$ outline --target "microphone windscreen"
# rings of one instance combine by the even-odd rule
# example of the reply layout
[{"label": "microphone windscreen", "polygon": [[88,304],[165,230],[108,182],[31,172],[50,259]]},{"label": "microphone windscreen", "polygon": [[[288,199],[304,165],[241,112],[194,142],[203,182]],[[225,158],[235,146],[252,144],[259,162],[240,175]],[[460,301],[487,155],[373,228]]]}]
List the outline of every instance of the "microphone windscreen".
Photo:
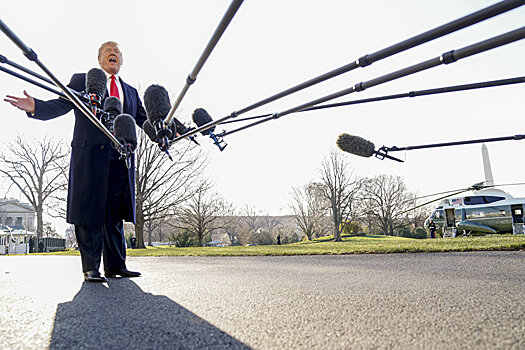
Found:
[{"label": "microphone windscreen", "polygon": [[169,112],[171,108],[168,91],[163,87],[159,85],[150,85],[146,90],[144,96],[144,103],[147,114],[148,119],[152,125],[155,125],[155,121],[162,120],[166,117]]},{"label": "microphone windscreen", "polygon": [[86,75],[86,92],[89,94],[94,93],[103,98],[105,94],[107,86],[107,79],[106,75],[102,69],[96,68],[91,68]]},{"label": "microphone windscreen", "polygon": [[343,133],[338,136],[336,143],[339,148],[344,151],[356,155],[364,157],[370,157],[374,154],[375,150],[375,146],[372,142],[362,138],[358,136],[348,135],[350,134]]},{"label": "microphone windscreen", "polygon": [[149,138],[152,141],[156,142],[157,140],[156,132],[154,127],[153,126],[149,121],[150,120],[147,120],[143,123],[142,128],[143,130]]},{"label": "microphone windscreen", "polygon": [[122,114],[122,104],[119,98],[112,96],[105,99],[103,108],[105,112],[106,112],[113,115],[118,115]]},{"label": "microphone windscreen", "polygon": [[128,114],[119,114],[115,119],[114,123],[115,137],[120,141],[126,144],[130,144],[133,150],[135,150],[137,143],[135,120],[133,117]]},{"label": "microphone windscreen", "polygon": [[[197,108],[193,113],[192,118],[194,123],[199,127],[209,123],[213,121],[211,117],[208,112],[204,109],[200,108]],[[201,133],[204,135],[209,132],[213,132],[215,128],[215,126]]]}]

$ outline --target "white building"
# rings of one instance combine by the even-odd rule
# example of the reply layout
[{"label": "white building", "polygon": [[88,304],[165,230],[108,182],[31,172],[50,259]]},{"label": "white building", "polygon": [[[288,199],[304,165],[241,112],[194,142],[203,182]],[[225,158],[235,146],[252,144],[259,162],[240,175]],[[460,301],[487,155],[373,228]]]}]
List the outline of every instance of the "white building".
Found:
[{"label": "white building", "polygon": [[0,255],[7,254],[26,254],[29,250],[28,244],[30,236],[35,235],[34,231],[36,218],[36,213],[32,206],[26,203],[22,203],[13,198],[9,199],[0,199]]},{"label": "white building", "polygon": [[8,226],[13,229],[21,229],[31,231],[35,231],[36,212],[30,204],[20,202],[13,198],[7,199],[0,199],[0,230]]}]

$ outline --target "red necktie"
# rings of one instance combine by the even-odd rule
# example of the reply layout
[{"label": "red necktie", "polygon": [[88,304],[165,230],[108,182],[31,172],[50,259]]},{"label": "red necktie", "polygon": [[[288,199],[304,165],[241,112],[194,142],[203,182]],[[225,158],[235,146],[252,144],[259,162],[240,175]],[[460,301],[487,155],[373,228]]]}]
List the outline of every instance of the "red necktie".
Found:
[{"label": "red necktie", "polygon": [[111,78],[110,89],[110,96],[114,96],[115,97],[120,98],[118,88],[115,80],[115,76],[113,75],[111,75],[110,80]]}]

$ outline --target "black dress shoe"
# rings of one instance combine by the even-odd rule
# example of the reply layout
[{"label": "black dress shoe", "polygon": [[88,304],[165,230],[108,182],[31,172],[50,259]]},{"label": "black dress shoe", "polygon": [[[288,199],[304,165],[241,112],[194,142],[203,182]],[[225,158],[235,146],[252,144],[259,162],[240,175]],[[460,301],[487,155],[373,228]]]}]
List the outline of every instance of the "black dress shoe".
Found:
[{"label": "black dress shoe", "polygon": [[141,276],[141,273],[139,272],[130,271],[127,269],[118,269],[120,270],[109,271],[105,272],[105,277],[110,278],[116,278],[117,276],[124,277],[137,277]]},{"label": "black dress shoe", "polygon": [[84,280],[88,282],[93,282],[102,283],[107,282],[106,278],[102,276],[101,275],[99,271],[95,270],[89,270],[91,271],[84,272]]}]

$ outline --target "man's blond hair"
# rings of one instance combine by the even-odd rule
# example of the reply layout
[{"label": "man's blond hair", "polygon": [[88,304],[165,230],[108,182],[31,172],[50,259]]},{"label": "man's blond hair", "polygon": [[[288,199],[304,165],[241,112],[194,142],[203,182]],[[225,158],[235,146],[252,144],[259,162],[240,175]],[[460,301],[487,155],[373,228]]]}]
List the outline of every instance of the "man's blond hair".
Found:
[{"label": "man's blond hair", "polygon": [[102,53],[103,48],[107,45],[115,45],[120,51],[119,44],[117,42],[113,41],[108,41],[104,43],[103,43],[100,47],[98,51],[98,57],[99,59]]}]

